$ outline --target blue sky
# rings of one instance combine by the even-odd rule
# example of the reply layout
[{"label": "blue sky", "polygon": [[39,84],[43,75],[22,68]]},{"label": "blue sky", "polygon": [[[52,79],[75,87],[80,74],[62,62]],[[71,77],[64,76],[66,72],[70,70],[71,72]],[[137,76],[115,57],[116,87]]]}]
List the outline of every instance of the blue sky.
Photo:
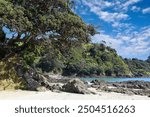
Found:
[{"label": "blue sky", "polygon": [[95,35],[92,40],[94,42],[98,42],[96,43],[102,42],[102,40],[106,42],[108,46],[112,46],[111,47],[116,49],[119,55],[120,55],[125,58],[132,58],[147,59],[147,58],[150,54],[150,0],[75,0],[76,4],[75,12],[82,17],[82,18],[85,22],[89,24],[93,24],[96,27],[101,27],[96,29],[101,33],[96,35]]}]

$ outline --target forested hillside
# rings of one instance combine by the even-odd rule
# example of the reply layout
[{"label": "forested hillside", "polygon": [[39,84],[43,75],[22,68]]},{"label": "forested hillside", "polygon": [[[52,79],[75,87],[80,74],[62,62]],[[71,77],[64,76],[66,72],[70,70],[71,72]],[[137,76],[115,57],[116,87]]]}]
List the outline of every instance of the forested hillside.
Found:
[{"label": "forested hillside", "polygon": [[59,50],[58,53],[59,53],[58,56],[60,56],[53,59],[52,60],[50,53],[46,56],[41,58],[37,66],[42,69],[42,71],[46,72],[50,72],[52,71],[57,73],[61,72],[64,75],[71,76],[69,75],[82,76],[93,76],[91,75],[100,76],[126,76],[131,75],[130,71],[129,71],[128,67],[124,62],[117,54],[115,50],[102,44],[83,44],[82,46],[78,47],[74,47],[69,50],[67,55],[60,54]]},{"label": "forested hillside", "polygon": [[130,71],[132,72],[133,76],[141,77],[142,75],[142,77],[145,76],[145,77],[150,76],[150,60],[149,62],[150,58],[149,56],[148,59],[145,61],[134,58],[132,59],[126,59],[128,58],[124,59],[125,63],[129,66]]}]

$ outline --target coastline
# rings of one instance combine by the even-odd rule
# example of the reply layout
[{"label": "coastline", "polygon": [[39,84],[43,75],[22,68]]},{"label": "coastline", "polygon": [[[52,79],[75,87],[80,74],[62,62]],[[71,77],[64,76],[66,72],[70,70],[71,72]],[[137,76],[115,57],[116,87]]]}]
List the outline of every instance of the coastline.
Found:
[{"label": "coastline", "polygon": [[[77,78],[87,78],[91,77],[98,78],[150,78],[150,76],[102,76],[92,75],[90,76],[77,76]],[[69,76],[68,75],[68,77],[69,77]]]},{"label": "coastline", "polygon": [[26,90],[11,90],[13,91],[8,90],[4,90],[0,91],[0,100],[22,100],[26,99],[28,100],[32,99],[39,100],[65,100],[111,100],[150,100],[150,82],[138,81],[115,82],[108,82],[100,80],[93,80],[90,84],[86,81],[82,81],[82,80],[75,77],[64,77],[60,75],[54,75],[54,74],[47,77],[47,83],[45,86],[41,86],[36,89],[37,90],[32,91],[32,89]]}]

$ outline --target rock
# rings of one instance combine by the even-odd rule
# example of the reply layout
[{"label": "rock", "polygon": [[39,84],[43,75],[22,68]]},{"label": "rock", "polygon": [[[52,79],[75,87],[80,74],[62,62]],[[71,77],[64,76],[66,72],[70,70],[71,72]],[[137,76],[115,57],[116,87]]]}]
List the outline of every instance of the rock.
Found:
[{"label": "rock", "polygon": [[96,88],[102,89],[106,87],[108,87],[108,83],[106,81],[100,80],[94,80],[90,82],[92,83],[91,87]]},{"label": "rock", "polygon": [[74,93],[85,94],[91,94],[93,93],[89,90],[88,89],[86,85],[85,86],[84,82],[79,79],[73,79],[71,80],[64,85],[63,84],[62,91]]},{"label": "rock", "polygon": [[106,88],[103,90],[110,92],[122,93],[123,94],[134,95],[134,92],[133,94],[132,90],[121,88]]},{"label": "rock", "polygon": [[36,90],[40,87],[45,87],[47,89],[51,86],[49,86],[50,84],[47,78],[45,77],[41,74],[37,72],[37,71],[30,67],[28,69],[24,69],[24,66],[19,65],[17,66],[16,67],[17,74],[18,76],[23,78],[26,84],[28,90]]},{"label": "rock", "polygon": [[82,80],[85,85],[89,86],[89,83],[87,82],[88,81]]},{"label": "rock", "polygon": [[124,94],[133,95],[137,95],[146,96],[150,95],[150,90],[136,89],[124,88],[118,87],[120,88],[107,88],[103,89],[103,91],[112,92],[120,93]]},{"label": "rock", "polygon": [[60,91],[62,88],[63,87],[59,84],[55,84],[51,86],[50,89],[51,91],[56,92]]},{"label": "rock", "polygon": [[41,86],[36,89],[36,90],[40,92],[44,92],[48,90],[44,87],[42,86]]},{"label": "rock", "polygon": [[99,87],[99,85],[96,85],[92,84],[91,87],[94,88],[98,89]]},{"label": "rock", "polygon": [[95,80],[90,83],[94,83],[90,86],[96,88],[98,90],[104,91],[111,92],[121,93],[131,95],[137,95],[146,96],[150,95],[150,82],[138,81],[128,81],[122,82],[108,83],[104,81]]},{"label": "rock", "polygon": [[57,75],[52,76],[54,75],[52,75],[44,74],[44,77],[46,77],[48,81],[48,82],[53,83],[65,83],[69,81],[71,79],[67,77],[65,77],[58,75],[58,79],[57,76]]},{"label": "rock", "polygon": [[127,81],[125,82],[113,83],[113,86],[118,87],[126,88],[137,89],[150,89],[150,82],[138,81]]}]

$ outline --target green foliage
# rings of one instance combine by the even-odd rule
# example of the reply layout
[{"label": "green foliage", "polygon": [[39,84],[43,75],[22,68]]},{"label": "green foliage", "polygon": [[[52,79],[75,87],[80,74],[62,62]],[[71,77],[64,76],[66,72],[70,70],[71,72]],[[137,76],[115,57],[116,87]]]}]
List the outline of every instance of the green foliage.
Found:
[{"label": "green foliage", "polygon": [[37,67],[41,68],[43,72],[51,72],[55,73],[55,74],[63,72],[62,71],[62,67],[63,69],[64,65],[62,61],[58,59],[58,56],[50,55],[49,54],[47,55],[41,59],[40,60],[37,66]]},{"label": "green foliage", "polygon": [[97,76],[103,75],[112,76],[112,75],[116,76],[120,76],[131,75],[131,73],[127,66],[124,62],[116,53],[116,51],[115,51],[109,47],[104,46],[106,45],[100,44],[84,44],[82,47],[78,48],[72,48],[70,52],[70,57],[71,58],[67,59],[67,66],[68,67],[64,68],[64,75],[76,75],[80,76],[99,75]]},{"label": "green foliage", "polygon": [[16,56],[15,56],[11,58],[10,58],[6,61],[0,61],[0,90],[13,89],[26,89],[26,85],[24,80],[20,77],[19,78],[15,69],[16,65],[18,62],[18,60]]},{"label": "green foliage", "polygon": [[147,57],[149,58],[145,61],[148,62],[150,65],[150,56]]},{"label": "green foliage", "polygon": [[[23,51],[27,54],[24,54],[24,58],[30,65],[37,56],[34,51],[28,55],[29,53],[24,51],[24,49],[28,48],[28,44],[35,46],[37,46],[35,42],[40,40],[45,41],[50,41],[56,45],[56,46],[60,48],[61,53],[65,53],[67,51],[73,46],[81,45],[82,43],[86,43],[90,41],[90,37],[97,33],[92,25],[88,25],[85,23],[83,21],[79,16],[72,12],[71,8],[72,2],[69,0],[35,0],[0,0],[0,31],[4,26],[6,27],[15,33],[19,35],[18,36],[14,36],[10,39],[7,39],[3,37],[5,36],[1,30],[0,32],[0,45],[4,45],[0,47],[0,59],[5,57],[6,56],[11,53],[19,53]],[[24,37],[21,36],[24,35]]]},{"label": "green foliage", "polygon": [[17,30],[17,32],[21,32],[21,33],[26,31],[30,29],[32,29],[32,24],[29,20],[25,15],[25,9],[22,7],[18,5],[15,5],[11,2],[13,1],[7,0],[0,0],[0,14],[1,18],[0,23],[0,27],[5,26],[11,27],[9,28],[12,30]]},{"label": "green foliage", "polygon": [[135,58],[131,59],[126,59],[124,60],[125,62],[129,67],[129,68],[135,77],[136,76],[140,76],[149,75],[150,69],[150,64],[148,62],[149,58],[147,61],[139,60]]},{"label": "green foliage", "polygon": [[42,42],[40,40],[38,43],[37,41],[35,45],[29,44],[28,44],[26,49],[23,50],[20,54],[20,55],[26,63],[26,64],[31,66],[34,67],[38,64],[41,57],[45,50],[43,49],[45,49]]},{"label": "green foliage", "polygon": [[62,55],[63,54],[59,51],[60,50],[55,48],[57,47],[53,47],[55,46],[49,43],[47,43],[43,48],[42,50],[44,50],[41,54],[40,58],[37,64],[36,65],[37,68],[39,68],[44,72],[50,72],[57,73],[61,73],[64,66],[65,59],[64,58]]}]

